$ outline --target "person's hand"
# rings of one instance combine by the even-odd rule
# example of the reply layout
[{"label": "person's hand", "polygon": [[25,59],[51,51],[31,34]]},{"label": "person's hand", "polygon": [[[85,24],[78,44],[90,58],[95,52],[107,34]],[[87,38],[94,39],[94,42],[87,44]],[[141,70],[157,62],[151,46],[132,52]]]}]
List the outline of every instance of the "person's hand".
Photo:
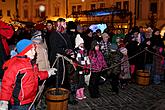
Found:
[{"label": "person's hand", "polygon": [[0,110],[8,110],[8,101],[0,101]]},{"label": "person's hand", "polygon": [[55,75],[57,70],[56,68],[50,68],[48,71],[48,75],[50,78],[51,75]]}]

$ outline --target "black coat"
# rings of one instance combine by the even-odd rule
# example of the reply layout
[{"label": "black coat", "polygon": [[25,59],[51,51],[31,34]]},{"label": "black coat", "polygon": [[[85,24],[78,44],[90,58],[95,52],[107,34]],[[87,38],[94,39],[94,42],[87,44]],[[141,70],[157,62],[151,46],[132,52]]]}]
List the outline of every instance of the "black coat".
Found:
[{"label": "black coat", "polygon": [[55,31],[53,31],[50,36],[49,38],[50,48],[51,52],[50,50],[48,57],[49,56],[50,65],[51,67],[54,62],[56,58],[56,54],[58,53],[64,55],[66,54],[66,50],[69,49],[73,49],[72,46],[70,39],[67,33],[62,33]]}]

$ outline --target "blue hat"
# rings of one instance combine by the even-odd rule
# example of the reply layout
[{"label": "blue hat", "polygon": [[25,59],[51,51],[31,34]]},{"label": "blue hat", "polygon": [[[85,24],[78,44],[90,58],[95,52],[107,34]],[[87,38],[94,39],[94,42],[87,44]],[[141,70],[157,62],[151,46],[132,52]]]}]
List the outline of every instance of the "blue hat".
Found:
[{"label": "blue hat", "polygon": [[116,51],[118,48],[119,47],[115,44],[111,44],[111,48],[110,46],[112,52]]},{"label": "blue hat", "polygon": [[24,54],[33,47],[31,46],[33,45],[30,45],[34,43],[30,40],[26,39],[23,39],[19,41],[16,45],[17,52],[20,53]]}]

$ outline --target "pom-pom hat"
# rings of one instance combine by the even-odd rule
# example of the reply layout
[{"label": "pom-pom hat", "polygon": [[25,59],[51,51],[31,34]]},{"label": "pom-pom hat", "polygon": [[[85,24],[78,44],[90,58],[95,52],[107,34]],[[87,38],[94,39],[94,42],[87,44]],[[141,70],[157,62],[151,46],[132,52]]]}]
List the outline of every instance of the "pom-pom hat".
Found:
[{"label": "pom-pom hat", "polygon": [[31,40],[25,39],[23,39],[19,41],[16,45],[17,53],[18,51],[19,55],[23,55],[27,52],[32,48],[33,48],[33,42]]},{"label": "pom-pom hat", "polygon": [[84,43],[84,41],[81,37],[80,34],[78,34],[75,40],[75,48],[79,47],[80,44]]}]

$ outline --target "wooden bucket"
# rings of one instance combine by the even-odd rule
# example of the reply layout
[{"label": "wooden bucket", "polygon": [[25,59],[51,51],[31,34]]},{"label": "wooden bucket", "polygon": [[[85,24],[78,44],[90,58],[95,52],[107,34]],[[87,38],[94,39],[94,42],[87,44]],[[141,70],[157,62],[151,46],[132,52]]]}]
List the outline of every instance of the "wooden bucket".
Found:
[{"label": "wooden bucket", "polygon": [[150,75],[148,71],[138,70],[137,69],[136,76],[136,80],[137,84],[144,86],[145,86],[149,85],[150,81]]},{"label": "wooden bucket", "polygon": [[47,110],[67,110],[68,108],[68,103],[69,91],[67,89],[61,88],[55,89],[57,88],[50,88],[52,89],[48,89],[46,92],[46,98],[47,106]]}]

